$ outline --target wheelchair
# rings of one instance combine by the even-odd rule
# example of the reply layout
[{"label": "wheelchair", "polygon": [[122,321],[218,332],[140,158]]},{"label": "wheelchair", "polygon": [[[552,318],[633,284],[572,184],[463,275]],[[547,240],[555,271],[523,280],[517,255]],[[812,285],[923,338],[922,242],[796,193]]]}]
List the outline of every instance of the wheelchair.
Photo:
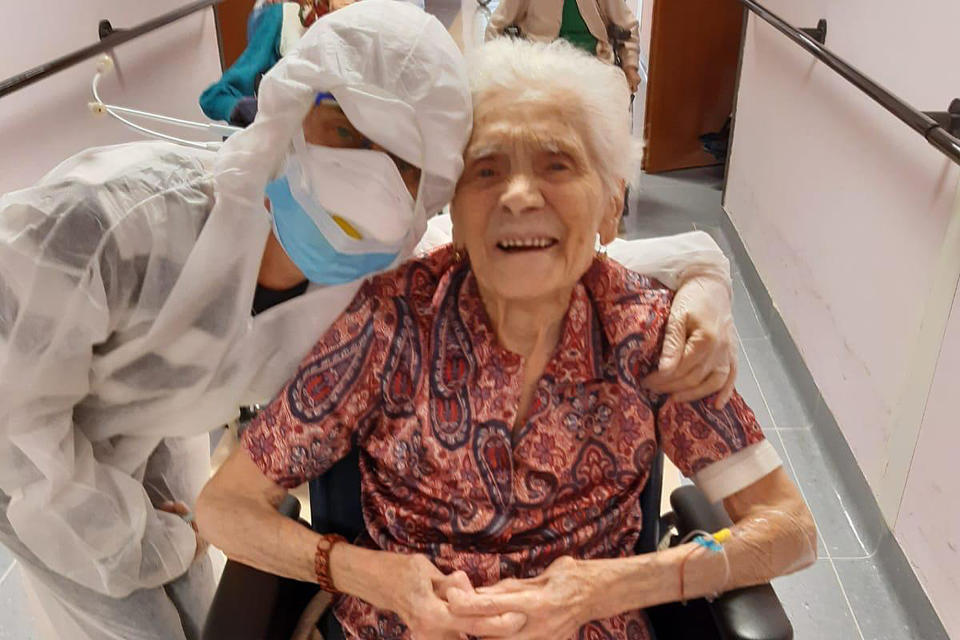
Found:
[{"label": "wheelchair", "polygon": [[[303,611],[319,591],[317,585],[271,575],[231,560],[227,562],[203,631],[203,640],[288,640],[294,632]],[[673,603],[646,609],[658,640],[792,640],[793,630],[781,604],[771,585],[765,584],[727,592],[711,602],[702,599],[692,600],[685,605]],[[703,493],[694,486],[680,487],[671,494],[670,500],[673,511],[661,517],[663,455],[661,451],[655,458],[648,482],[640,497],[644,525],[636,549],[638,554],[656,551],[663,544],[676,544],[689,530],[715,531],[732,524],[723,508],[709,503]],[[360,497],[359,454],[355,448],[324,475],[310,482],[311,527],[316,531],[343,535],[349,540],[355,539],[364,528]],[[317,626],[325,640],[343,640],[342,630],[328,606]],[[288,517],[299,519],[299,501],[288,495],[279,508]],[[661,537],[661,533],[676,529],[675,533]]]}]

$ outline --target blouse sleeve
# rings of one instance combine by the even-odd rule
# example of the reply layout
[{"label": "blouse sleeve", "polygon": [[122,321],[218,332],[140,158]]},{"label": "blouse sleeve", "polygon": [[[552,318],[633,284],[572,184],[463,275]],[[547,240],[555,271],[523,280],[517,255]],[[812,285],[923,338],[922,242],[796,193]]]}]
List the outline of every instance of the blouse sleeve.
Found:
[{"label": "blouse sleeve", "polygon": [[242,436],[242,445],[264,474],[283,487],[292,488],[321,475],[350,451],[359,422],[378,408],[380,401],[379,380],[393,327],[391,323],[392,315],[378,313],[382,302],[368,283],[359,292],[349,307],[327,331],[301,364],[297,372],[266,409],[259,414]]},{"label": "blouse sleeve", "polygon": [[776,451],[766,439],[753,413],[739,394],[735,393],[724,409],[718,410],[713,407],[714,395],[696,402],[684,403],[667,402],[658,409],[657,423],[658,433],[663,450],[684,475],[692,479],[705,493],[711,502],[716,502],[737,492],[764,477],[782,464]]}]

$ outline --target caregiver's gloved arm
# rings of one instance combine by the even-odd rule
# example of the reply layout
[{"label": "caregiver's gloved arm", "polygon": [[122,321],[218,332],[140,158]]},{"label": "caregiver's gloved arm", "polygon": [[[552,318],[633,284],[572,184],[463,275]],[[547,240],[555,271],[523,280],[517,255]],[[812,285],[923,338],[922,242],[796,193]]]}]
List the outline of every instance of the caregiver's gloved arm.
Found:
[{"label": "caregiver's gloved arm", "polygon": [[[616,239],[607,246],[608,255],[631,270],[656,279],[677,292],[675,296],[666,330],[658,371],[644,379],[644,384],[654,392],[674,394],[676,401],[684,402],[701,399],[716,392],[715,406],[721,407],[727,403],[732,395],[737,373],[737,347],[731,309],[732,289],[729,262],[715,241],[706,232],[696,231],[667,237],[632,240]],[[441,214],[430,219],[426,231],[416,249],[416,255],[422,255],[452,241],[452,224],[449,214]]]},{"label": "caregiver's gloved arm", "polygon": [[[271,573],[307,582],[318,582],[316,574],[316,549],[322,535],[278,513],[277,508],[287,492],[265,475],[244,449],[238,448],[205,487],[197,501],[197,520],[203,536],[222,549],[229,558]],[[380,609],[396,612],[410,628],[414,637],[428,640],[455,637],[460,633],[486,637],[500,637],[515,633],[525,620],[516,614],[466,619],[451,615],[445,599],[450,588],[472,591],[469,579],[463,571],[444,576],[424,555],[410,555],[368,549],[342,542],[334,546],[329,555],[330,578],[337,590],[361,599]]]},{"label": "caregiver's gloved arm", "polygon": [[657,279],[676,291],[666,332],[658,370],[643,382],[655,393],[671,393],[680,402],[700,399],[717,392],[715,406],[722,407],[732,395],[737,372],[737,348],[731,308],[732,287],[728,260],[712,238],[704,232],[696,231],[673,236],[627,241],[618,238],[608,246],[608,255],[632,270]]},{"label": "caregiver's gloved arm", "polygon": [[630,269],[658,280],[671,289],[677,290],[685,281],[698,276],[712,276],[727,285],[728,290],[732,292],[729,261],[712,237],[702,231],[693,231],[676,235],[632,240],[616,239],[607,246],[608,255]]},{"label": "caregiver's gloved arm", "polygon": [[33,243],[30,233],[13,233],[30,225],[33,209],[16,205],[0,208],[11,228],[0,230],[0,273],[14,275],[0,286],[0,430],[0,489],[11,497],[6,515],[16,535],[49,569],[102,594],[122,598],[137,589],[155,587],[184,574],[194,558],[197,542],[193,529],[177,515],[155,510],[141,484],[126,471],[99,462],[87,437],[73,422],[74,406],[88,394],[93,345],[103,342],[111,331],[106,296],[98,265],[77,260],[78,254],[53,255],[57,248],[74,251],[70,243],[44,242],[42,248]]}]

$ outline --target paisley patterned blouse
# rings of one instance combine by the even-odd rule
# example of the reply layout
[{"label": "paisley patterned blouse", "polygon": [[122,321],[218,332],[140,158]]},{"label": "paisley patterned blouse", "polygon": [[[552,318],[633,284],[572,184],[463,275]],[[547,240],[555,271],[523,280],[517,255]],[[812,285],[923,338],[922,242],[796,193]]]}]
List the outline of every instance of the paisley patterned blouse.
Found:
[{"label": "paisley patterned blouse", "polygon": [[[492,584],[505,577],[534,577],[560,556],[607,558],[632,555],[642,522],[638,500],[658,445],[688,477],[764,439],[753,414],[738,395],[720,412],[703,403],[669,404],[643,390],[639,381],[656,366],[673,293],[609,260],[596,260],[573,292],[559,344],[538,384],[529,414],[515,430],[524,359],[498,345],[468,263],[456,263],[448,246],[371,280],[305,359],[297,375],[243,435],[243,445],[266,475],[289,489],[323,473],[354,446],[359,446],[366,532],[357,543],[371,548],[428,555],[442,571],[465,570],[475,586]],[[335,611],[348,637],[408,639],[409,635],[399,618],[352,597],[340,596]],[[579,638],[644,639],[650,637],[642,610],[585,625]]]}]

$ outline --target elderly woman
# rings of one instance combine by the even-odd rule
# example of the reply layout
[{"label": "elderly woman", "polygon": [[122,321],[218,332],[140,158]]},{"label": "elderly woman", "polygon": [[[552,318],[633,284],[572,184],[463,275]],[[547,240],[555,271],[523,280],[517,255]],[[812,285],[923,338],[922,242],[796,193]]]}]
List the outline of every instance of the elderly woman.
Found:
[{"label": "elderly woman", "polygon": [[[750,410],[737,394],[722,410],[709,400],[686,402],[651,394],[639,382],[655,368],[673,293],[657,282],[631,272],[595,248],[615,239],[625,182],[633,169],[626,118],[628,93],[619,71],[561,42],[548,45],[502,39],[483,48],[471,68],[476,121],[452,208],[454,243],[367,282],[348,309],[318,343],[295,377],[243,436],[243,444],[208,485],[196,506],[201,533],[241,562],[339,591],[334,612],[349,638],[566,637],[649,638],[644,607],[767,581],[815,560],[815,530],[810,514]],[[722,500],[736,523],[721,555],[691,543],[654,554],[633,556],[641,520],[638,500],[658,446],[714,500]],[[273,510],[288,489],[323,473],[354,446],[359,447],[366,532],[352,544],[285,520]]]}]

